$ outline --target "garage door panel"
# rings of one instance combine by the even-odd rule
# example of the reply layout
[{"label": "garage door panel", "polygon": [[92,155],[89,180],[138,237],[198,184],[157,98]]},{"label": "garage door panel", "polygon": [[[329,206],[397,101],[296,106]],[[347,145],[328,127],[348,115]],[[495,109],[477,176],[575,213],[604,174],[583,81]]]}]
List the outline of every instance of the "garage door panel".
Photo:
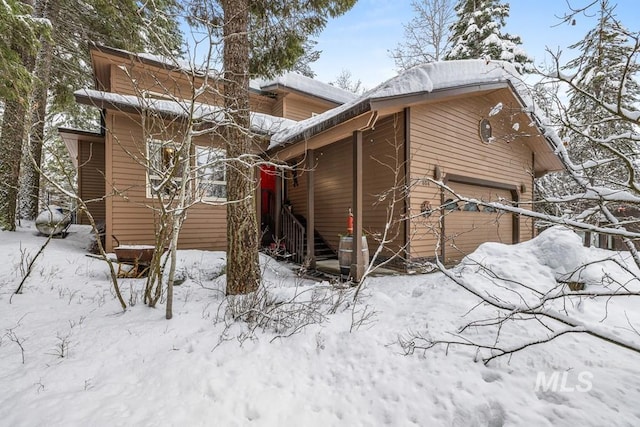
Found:
[{"label": "garage door panel", "polygon": [[[484,207],[458,202],[458,209],[445,212],[445,258],[449,261],[458,260],[475,250],[481,244],[485,242],[498,242],[510,244],[513,238],[513,215],[502,211],[494,212]],[[485,202],[510,202],[512,198],[510,191],[457,183],[449,183],[450,187],[459,195]],[[445,191],[445,200],[456,198],[450,193]]]}]

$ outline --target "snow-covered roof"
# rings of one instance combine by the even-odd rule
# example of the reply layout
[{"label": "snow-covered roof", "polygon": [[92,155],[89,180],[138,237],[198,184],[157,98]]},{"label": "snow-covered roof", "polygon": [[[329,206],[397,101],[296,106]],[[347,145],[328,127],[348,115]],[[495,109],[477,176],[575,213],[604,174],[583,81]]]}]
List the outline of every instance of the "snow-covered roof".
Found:
[{"label": "snow-covered roof", "polygon": [[340,106],[308,119],[299,122],[295,125],[283,129],[272,136],[270,148],[272,148],[313,136],[315,129],[320,129],[323,124],[332,123],[338,118],[345,120],[356,116],[372,109],[371,104],[376,101],[392,98],[431,93],[435,91],[495,83],[508,82],[514,87],[525,104],[530,107],[534,106],[531,99],[523,89],[523,85],[516,70],[512,64],[504,61],[492,61],[473,59],[465,60],[445,61],[428,63],[411,68],[392,78],[360,96]]},{"label": "snow-covered roof", "polygon": [[[202,103],[192,103],[186,100],[170,100],[151,98],[144,98],[133,95],[127,95],[88,89],[81,89],[74,93],[79,102],[103,108],[107,107],[126,110],[151,110],[158,113],[172,116],[183,117],[189,115],[192,109],[192,119],[222,125],[226,123],[231,123],[231,119],[224,108]],[[250,131],[270,135],[278,131],[298,123],[289,119],[256,112],[250,112]]]},{"label": "snow-covered roof", "polygon": [[264,91],[272,91],[282,87],[287,88],[340,104],[352,101],[357,98],[356,94],[340,88],[305,76],[297,73],[288,73],[271,80],[259,80],[253,81]]},{"label": "snow-covered roof", "polygon": [[[349,102],[358,96],[353,93],[345,90],[300,74],[291,72],[284,74],[273,79],[251,79],[249,88],[258,92],[268,92],[283,88],[287,88],[336,103],[341,104]],[[95,48],[100,51],[127,58],[137,58],[142,61],[161,67],[203,75],[207,74],[218,79],[221,74],[221,70],[211,68],[203,64],[199,64],[176,57],[163,56],[144,52],[133,52],[121,49],[94,44]]]}]

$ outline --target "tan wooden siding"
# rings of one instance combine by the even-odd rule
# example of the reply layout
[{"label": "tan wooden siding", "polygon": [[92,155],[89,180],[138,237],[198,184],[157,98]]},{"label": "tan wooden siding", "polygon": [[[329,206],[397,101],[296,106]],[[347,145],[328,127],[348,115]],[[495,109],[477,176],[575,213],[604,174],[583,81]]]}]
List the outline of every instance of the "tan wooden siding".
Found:
[{"label": "tan wooden siding", "polygon": [[273,104],[270,114],[277,117],[286,117],[284,109],[284,101],[285,95],[283,94],[278,94],[277,98],[276,99]]},{"label": "tan wooden siding", "polygon": [[[104,175],[105,167],[105,154],[104,143],[84,141],[81,139],[78,140],[78,186],[81,199],[85,202],[91,215],[96,222],[105,221],[105,202],[103,198],[105,195],[105,179]],[[78,220],[80,224],[90,224],[89,217],[85,214],[80,214]]]},{"label": "tan wooden siding", "polygon": [[[505,89],[493,93],[412,107],[410,111],[410,148],[412,192],[411,197],[411,215],[418,215],[423,202],[435,207],[439,206],[441,194],[437,185],[427,182],[423,178],[433,178],[435,165],[439,167],[443,175],[453,174],[511,185],[519,189],[525,184],[525,191],[520,194],[520,201],[525,203],[532,201],[532,154],[523,137],[511,140],[514,133],[509,107],[517,104],[509,91]],[[438,214],[427,217],[418,217],[411,222],[411,258],[434,257],[437,247]],[[481,142],[478,130],[479,120],[488,116],[492,124],[495,141],[489,144]],[[520,240],[528,240],[531,236],[531,221],[520,220]],[[506,106],[500,114],[490,117],[488,113],[500,101]],[[519,123],[523,129],[529,123]]]},{"label": "tan wooden siding", "polygon": [[[471,203],[458,202],[453,210],[444,210],[444,221],[445,238],[444,245],[446,262],[458,261],[475,250],[481,244],[485,242],[497,242],[509,244],[513,243],[513,215],[502,211],[492,211],[480,206],[475,206]],[[514,200],[511,191],[453,182],[448,184],[456,194],[486,202],[497,202],[505,204],[509,204]],[[447,191],[444,191],[444,200],[455,200],[455,196]]]},{"label": "tan wooden siding", "polygon": [[[146,169],[133,159],[132,155],[139,155],[145,152],[145,139],[138,120],[126,115],[117,113],[109,113],[108,118],[110,125],[110,140],[108,158],[112,167],[108,177],[108,185],[117,195],[109,198],[107,211],[108,215],[107,236],[115,235],[122,244],[152,244],[155,236],[154,226],[155,216],[150,206],[154,200],[147,198],[146,185]],[[226,207],[207,205],[199,203],[190,208],[179,239],[179,248],[186,249],[224,250],[226,246]],[[113,249],[114,241],[108,237],[107,244],[109,250]],[[201,144],[208,144],[205,140]]]},{"label": "tan wooden siding", "polygon": [[[383,195],[394,186],[394,173],[397,167],[402,169],[404,130],[403,114],[378,121],[375,130],[363,133],[363,229],[369,236],[368,243],[371,249],[377,244],[374,237],[382,233],[387,219],[387,209],[390,199],[389,194]],[[336,252],[338,249],[340,235],[346,234],[348,210],[352,205],[352,139],[348,138],[315,151],[315,224],[317,230]],[[295,187],[291,172],[287,172],[287,196],[291,203],[295,214],[306,216],[307,202],[307,173],[299,168],[297,183]],[[404,234],[398,234],[395,244],[388,245],[395,250],[404,243]],[[403,202],[396,206],[396,219],[403,209]],[[400,156],[400,165],[396,165],[396,147]],[[395,227],[392,234],[399,230]]]},{"label": "tan wooden siding", "polygon": [[[130,65],[125,70],[121,64],[112,64],[111,69],[111,91],[117,93],[128,95],[140,95],[145,91],[154,92],[148,96],[155,97],[175,97],[179,99],[191,99],[196,88],[203,84],[203,78],[197,78],[193,81],[188,79],[186,75],[178,72],[169,73],[165,70],[140,64]],[[250,107],[252,111],[269,114],[273,114],[274,99],[250,91]],[[223,99],[220,94],[221,86],[204,92],[196,101],[213,105],[223,105]]]},{"label": "tan wooden siding", "polygon": [[[290,163],[292,170],[285,171],[285,178],[284,183],[286,188],[285,195],[286,198],[285,203],[290,203],[292,211],[296,215],[307,216],[307,173],[305,169],[305,163],[301,157]],[[316,173],[315,179],[317,184],[318,177]],[[318,219],[316,214],[316,228]]]},{"label": "tan wooden siding", "polygon": [[296,93],[290,93],[283,97],[284,106],[282,110],[285,118],[300,121],[312,117],[313,114],[319,114],[337,106],[338,104],[316,98],[314,98]]}]

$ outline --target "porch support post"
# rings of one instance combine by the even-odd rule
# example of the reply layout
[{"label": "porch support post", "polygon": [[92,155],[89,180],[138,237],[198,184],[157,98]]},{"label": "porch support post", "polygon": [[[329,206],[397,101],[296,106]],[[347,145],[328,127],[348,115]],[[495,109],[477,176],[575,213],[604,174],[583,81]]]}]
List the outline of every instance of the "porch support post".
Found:
[{"label": "porch support post", "polygon": [[274,235],[273,237],[277,244],[278,240],[282,238],[282,216],[282,196],[283,192],[282,190],[283,182],[282,175],[285,171],[277,169],[275,178],[274,213]]},{"label": "porch support post", "polygon": [[363,163],[362,146],[362,131],[354,131],[352,144],[353,148],[353,158],[352,197],[353,228],[353,235],[351,277],[356,282],[361,282],[364,272],[364,262],[362,250],[362,234],[363,201],[362,196],[363,178],[362,167]]},{"label": "porch support post", "polygon": [[315,154],[315,150],[308,150],[306,154],[306,169],[305,173],[307,174],[307,221],[306,236],[307,242],[306,259],[308,262],[308,268],[315,269],[316,265],[315,250],[315,221],[314,184]]}]

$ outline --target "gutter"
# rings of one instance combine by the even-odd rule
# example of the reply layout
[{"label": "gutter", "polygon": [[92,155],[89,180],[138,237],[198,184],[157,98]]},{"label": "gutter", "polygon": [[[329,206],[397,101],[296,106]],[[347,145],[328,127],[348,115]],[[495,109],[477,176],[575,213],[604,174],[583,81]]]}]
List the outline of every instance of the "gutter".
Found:
[{"label": "gutter", "polygon": [[[108,109],[131,114],[142,114],[146,111],[152,111],[158,114],[162,119],[169,120],[176,118],[186,118],[188,114],[167,111],[160,108],[156,108],[139,104],[133,105],[124,101],[120,101],[109,99],[105,99],[87,94],[81,93],[74,93],[75,98],[78,103],[102,109]],[[271,136],[273,132],[261,129],[260,127],[252,123],[254,119],[256,113],[250,112],[249,123],[249,130],[255,134],[261,136]],[[201,123],[216,124],[221,123],[207,118],[205,114],[204,116],[195,116],[191,119]],[[157,100],[161,102],[174,102],[176,101]],[[126,95],[116,94],[123,97]],[[136,98],[139,103],[140,98]]]},{"label": "gutter", "polygon": [[407,105],[412,103],[416,99],[421,102],[427,99],[436,99],[449,96],[458,92],[474,92],[501,88],[505,87],[503,82],[496,82],[492,83],[475,83],[467,85],[463,85],[452,88],[443,88],[430,91],[425,91],[374,98],[366,98],[334,116],[332,116],[325,120],[283,140],[278,143],[278,147],[282,147],[309,139],[318,134],[369,111],[376,111],[385,107],[398,100],[410,100]]},{"label": "gutter", "polygon": [[342,123],[352,119],[372,110],[371,102],[368,98],[335,115],[308,128],[303,131],[289,137],[284,140],[279,142],[275,149],[279,149],[285,146],[307,140]]}]

